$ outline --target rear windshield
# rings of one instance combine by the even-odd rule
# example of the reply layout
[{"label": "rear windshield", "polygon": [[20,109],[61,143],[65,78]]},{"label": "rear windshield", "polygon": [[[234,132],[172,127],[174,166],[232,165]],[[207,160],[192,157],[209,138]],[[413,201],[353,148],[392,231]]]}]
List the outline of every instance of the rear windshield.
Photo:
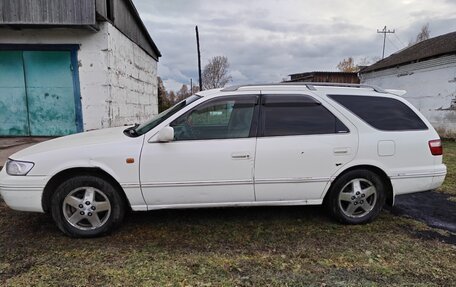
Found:
[{"label": "rear windshield", "polygon": [[373,127],[380,130],[389,131],[418,130],[425,130],[429,128],[426,125],[413,110],[399,100],[384,97],[368,96],[338,95],[328,95],[328,97],[339,103]]}]

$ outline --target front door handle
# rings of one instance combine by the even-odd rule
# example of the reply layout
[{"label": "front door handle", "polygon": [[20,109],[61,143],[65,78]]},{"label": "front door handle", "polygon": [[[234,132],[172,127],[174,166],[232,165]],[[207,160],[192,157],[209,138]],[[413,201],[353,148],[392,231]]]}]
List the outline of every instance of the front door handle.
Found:
[{"label": "front door handle", "polygon": [[250,158],[250,154],[246,153],[232,153],[231,155],[232,159],[248,159]]}]

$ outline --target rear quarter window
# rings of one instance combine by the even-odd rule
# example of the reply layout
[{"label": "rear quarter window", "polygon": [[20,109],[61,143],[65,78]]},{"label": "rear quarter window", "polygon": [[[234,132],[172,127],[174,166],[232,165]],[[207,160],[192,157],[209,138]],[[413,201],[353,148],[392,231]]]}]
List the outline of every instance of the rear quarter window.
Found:
[{"label": "rear quarter window", "polygon": [[387,131],[423,130],[429,129],[426,125],[414,111],[401,101],[391,98],[371,96],[336,95],[328,95],[328,97],[340,104],[373,127],[380,130]]}]

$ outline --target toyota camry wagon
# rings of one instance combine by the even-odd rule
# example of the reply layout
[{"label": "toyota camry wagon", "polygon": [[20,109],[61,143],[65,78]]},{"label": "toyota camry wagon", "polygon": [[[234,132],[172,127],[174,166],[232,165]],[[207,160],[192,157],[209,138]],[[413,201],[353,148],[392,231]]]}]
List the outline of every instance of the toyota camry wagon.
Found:
[{"label": "toyota camry wagon", "polygon": [[0,192],[7,205],[15,210],[50,213],[59,228],[67,235],[78,237],[91,237],[105,234],[118,227],[127,211],[144,211],[160,209],[244,206],[325,205],[332,217],[345,224],[360,224],[369,222],[376,218],[385,204],[393,205],[395,195],[431,190],[439,187],[444,182],[446,167],[442,162],[442,145],[438,135],[431,125],[414,107],[401,97],[406,92],[361,85],[344,85],[316,83],[288,84],[239,86],[201,92],[191,96],[146,122],[139,125],[94,131],[63,137],[32,146],[11,156],[0,174]]}]

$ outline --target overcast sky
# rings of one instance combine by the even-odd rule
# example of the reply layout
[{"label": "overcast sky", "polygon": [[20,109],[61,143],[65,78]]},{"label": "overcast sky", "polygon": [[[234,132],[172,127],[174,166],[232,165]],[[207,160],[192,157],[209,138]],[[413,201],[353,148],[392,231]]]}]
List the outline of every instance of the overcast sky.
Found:
[{"label": "overcast sky", "polygon": [[375,32],[387,25],[387,29],[395,29],[396,34],[388,34],[386,44],[386,56],[405,47],[425,23],[430,23],[431,37],[456,31],[456,0],[305,0],[224,0],[133,0],[149,32],[163,55],[160,59],[158,72],[164,81],[167,90],[177,90],[193,78],[194,83],[198,82],[195,25],[199,26],[203,68],[211,57],[221,55],[228,57],[233,80],[230,84],[278,82],[294,73],[323,70],[328,71],[337,71],[336,66],[341,59],[352,56],[357,60],[367,57],[371,59],[381,57],[383,37]]}]

